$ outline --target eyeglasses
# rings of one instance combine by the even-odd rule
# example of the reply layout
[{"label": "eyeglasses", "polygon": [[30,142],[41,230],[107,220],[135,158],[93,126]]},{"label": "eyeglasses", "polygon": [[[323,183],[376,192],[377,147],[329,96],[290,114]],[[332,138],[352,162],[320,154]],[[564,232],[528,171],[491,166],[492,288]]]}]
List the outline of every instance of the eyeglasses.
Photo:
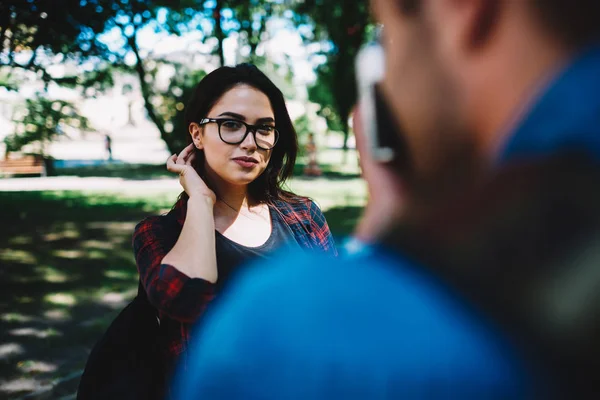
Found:
[{"label": "eyeglasses", "polygon": [[273,149],[279,138],[279,132],[275,127],[267,125],[251,125],[236,119],[224,119],[205,118],[198,122],[200,126],[209,123],[217,123],[220,139],[225,143],[235,145],[242,143],[246,138],[249,132],[252,132],[257,147],[264,150],[268,150]]}]

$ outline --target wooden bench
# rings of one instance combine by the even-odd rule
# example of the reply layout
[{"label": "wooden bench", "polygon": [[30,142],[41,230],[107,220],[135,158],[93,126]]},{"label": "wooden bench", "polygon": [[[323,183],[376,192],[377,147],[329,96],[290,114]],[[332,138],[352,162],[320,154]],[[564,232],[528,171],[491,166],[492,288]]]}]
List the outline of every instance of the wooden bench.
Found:
[{"label": "wooden bench", "polygon": [[38,156],[25,156],[17,158],[11,158],[0,160],[0,175],[2,176],[25,175],[38,174],[42,176],[46,176],[46,167],[43,158]]}]

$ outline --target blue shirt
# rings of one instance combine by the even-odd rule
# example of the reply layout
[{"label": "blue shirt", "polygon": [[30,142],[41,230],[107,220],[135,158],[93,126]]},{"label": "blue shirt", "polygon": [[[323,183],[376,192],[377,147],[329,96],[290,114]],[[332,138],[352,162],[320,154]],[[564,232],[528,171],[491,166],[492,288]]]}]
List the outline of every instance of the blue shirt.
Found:
[{"label": "blue shirt", "polygon": [[[377,248],[349,259],[326,260],[317,255],[282,254],[267,265],[249,270],[220,300],[198,332],[193,364],[179,379],[177,389],[181,399],[207,398],[216,399],[339,399],[431,398],[438,399],[490,398],[529,398],[535,383],[530,370],[502,332],[476,312],[456,293],[397,254]],[[600,155],[600,47],[593,47],[584,52],[559,74],[540,97],[506,144],[498,160],[501,164],[575,150],[586,151],[597,159]]]}]

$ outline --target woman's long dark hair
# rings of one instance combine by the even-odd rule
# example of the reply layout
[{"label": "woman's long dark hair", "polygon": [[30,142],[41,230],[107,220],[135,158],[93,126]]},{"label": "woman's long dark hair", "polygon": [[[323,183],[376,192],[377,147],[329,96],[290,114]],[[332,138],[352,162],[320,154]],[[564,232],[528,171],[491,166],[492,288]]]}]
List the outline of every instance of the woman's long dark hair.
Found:
[{"label": "woman's long dark hair", "polygon": [[[258,178],[249,184],[248,192],[252,200],[262,203],[271,203],[276,200],[281,200],[291,202],[299,201],[301,198],[282,188],[286,180],[292,175],[298,150],[297,135],[287,110],[283,94],[268,77],[255,66],[251,64],[246,63],[231,67],[221,67],[206,75],[198,84],[186,108],[185,117],[185,126],[189,127],[191,123],[197,122],[206,117],[208,112],[226,92],[235,86],[242,84],[248,85],[262,92],[269,98],[274,114],[277,129],[280,133],[278,141],[272,152],[267,168]],[[201,177],[206,178],[204,151],[196,149],[196,156],[194,167]],[[191,143],[192,139],[188,134],[188,142]]]}]

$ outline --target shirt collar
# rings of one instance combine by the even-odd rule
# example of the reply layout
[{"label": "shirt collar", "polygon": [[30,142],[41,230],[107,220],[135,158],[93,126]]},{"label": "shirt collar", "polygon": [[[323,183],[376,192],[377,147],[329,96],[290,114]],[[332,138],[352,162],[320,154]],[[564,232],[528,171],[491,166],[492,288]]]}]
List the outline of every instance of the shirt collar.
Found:
[{"label": "shirt collar", "polygon": [[579,54],[548,84],[514,132],[508,139],[500,153],[497,162],[499,164],[519,159],[550,155],[559,152],[576,149],[588,151],[596,158],[600,158],[600,43],[596,43]]}]

